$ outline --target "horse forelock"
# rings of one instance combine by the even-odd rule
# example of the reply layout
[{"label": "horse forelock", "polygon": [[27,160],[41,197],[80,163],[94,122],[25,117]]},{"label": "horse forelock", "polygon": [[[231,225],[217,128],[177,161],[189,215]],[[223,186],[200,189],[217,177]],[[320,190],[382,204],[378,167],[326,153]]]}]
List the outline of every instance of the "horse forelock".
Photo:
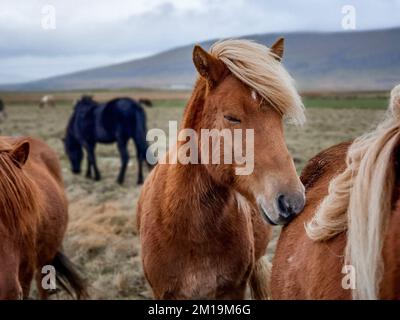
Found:
[{"label": "horse forelock", "polygon": [[17,239],[25,239],[24,245],[27,245],[32,252],[34,251],[35,241],[32,241],[36,235],[36,228],[40,219],[39,214],[39,193],[37,187],[25,173],[23,169],[19,168],[15,163],[7,149],[0,152],[0,227],[4,233],[9,235]]},{"label": "horse forelock", "polygon": [[296,89],[292,78],[280,62],[276,60],[276,56],[271,52],[269,48],[260,44],[247,40],[226,40],[215,43],[210,50],[211,55],[221,60],[235,77],[247,85],[275,108],[280,113],[292,122],[296,124],[303,124],[305,121],[305,109],[299,94]]}]

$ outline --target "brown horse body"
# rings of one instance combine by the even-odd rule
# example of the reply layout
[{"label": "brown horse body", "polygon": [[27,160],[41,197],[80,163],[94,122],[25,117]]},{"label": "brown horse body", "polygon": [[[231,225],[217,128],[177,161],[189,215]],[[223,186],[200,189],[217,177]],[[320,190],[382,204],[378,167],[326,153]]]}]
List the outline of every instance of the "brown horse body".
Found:
[{"label": "brown horse body", "polygon": [[[254,172],[248,175],[234,175],[235,164],[158,164],[146,180],[137,207],[137,218],[142,248],[142,259],[144,272],[156,299],[244,299],[247,283],[251,286],[254,298],[266,299],[269,270],[261,258],[265,254],[271,228],[264,222],[260,213],[260,205],[271,208],[267,219],[275,223],[284,223],[301,210],[304,202],[303,188],[296,174],[293,162],[287,150],[283,137],[282,114],[262,99],[245,84],[237,79],[219,59],[196,47],[194,51],[194,63],[201,76],[198,81],[185,111],[181,128],[190,128],[199,133],[201,129],[254,129]],[[282,53],[281,41],[272,48],[278,53],[265,51],[265,57],[272,53],[268,62],[278,69],[281,65],[274,58]],[[226,48],[226,52],[236,51],[236,42],[232,48]],[[246,42],[239,42],[239,46],[247,46]],[[183,145],[183,141],[178,141],[177,148]],[[166,159],[173,158],[171,150]],[[205,157],[199,149],[199,158]],[[195,141],[197,149],[199,141]]]},{"label": "brown horse body", "polygon": [[199,166],[184,170],[165,165],[158,165],[146,181],[138,207],[142,248],[142,253],[145,275],[153,289],[155,299],[187,299],[191,298],[214,299],[243,299],[247,282],[255,264],[265,253],[270,231],[257,210],[242,211],[233,190],[225,186],[215,184],[204,169]]},{"label": "brown horse body", "polygon": [[72,268],[65,256],[59,251],[62,243],[68,220],[68,209],[66,197],[64,192],[60,166],[57,155],[44,142],[28,137],[20,138],[0,137],[0,238],[0,299],[7,299],[28,298],[32,280],[36,272],[37,287],[41,298],[47,298],[48,293],[42,286],[42,267],[46,265],[53,265],[56,269],[58,279],[64,276],[64,283],[80,297],[86,293],[79,277]]},{"label": "brown horse body", "polygon": [[306,204],[302,213],[288,225],[283,228],[278,242],[273,262],[271,282],[272,299],[351,299],[351,291],[342,289],[341,282],[344,276],[341,272],[344,262],[345,235],[343,234],[326,243],[325,242],[317,243],[308,238],[304,226],[314,215],[320,203],[328,193],[328,185],[335,176],[346,168],[345,159],[349,143],[332,147],[322,152],[309,161],[302,173],[301,179],[306,188]]},{"label": "brown horse body", "polygon": [[[344,232],[327,241],[320,242],[311,240],[306,233],[304,225],[312,219],[321,202],[328,194],[328,187],[333,178],[346,169],[345,159],[350,143],[341,143],[322,152],[309,161],[302,173],[301,179],[306,188],[306,194],[307,202],[303,212],[287,226],[283,228],[277,247],[273,263],[271,281],[272,299],[352,299],[352,290],[344,285],[347,272],[342,268],[345,264],[344,254],[346,245],[346,233]],[[392,211],[388,228],[385,237],[385,242],[382,252],[385,270],[380,287],[380,299],[400,299],[400,252],[396,248],[400,247],[399,227],[400,223],[400,181],[397,180],[392,199]],[[399,158],[395,167],[391,169],[400,172]]]}]

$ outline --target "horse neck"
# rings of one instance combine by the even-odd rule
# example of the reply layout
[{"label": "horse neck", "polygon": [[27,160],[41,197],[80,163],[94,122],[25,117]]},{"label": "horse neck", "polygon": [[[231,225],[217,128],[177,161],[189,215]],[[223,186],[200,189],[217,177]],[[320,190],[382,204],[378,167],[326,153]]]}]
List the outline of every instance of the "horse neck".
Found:
[{"label": "horse neck", "polygon": [[73,131],[73,127],[76,119],[76,115],[77,113],[76,109],[75,109],[72,114],[67,125],[66,131],[67,135],[72,135]]},{"label": "horse neck", "polygon": [[[178,163],[169,167],[169,173],[168,180],[173,181],[167,190],[170,216],[167,219],[171,229],[169,230],[179,229],[178,233],[187,236],[198,239],[207,236],[207,231],[212,231],[216,220],[221,218],[223,209],[231,192],[229,188],[216,182],[208,172],[204,165],[198,164],[182,164]],[[196,83],[194,91],[185,110],[181,128],[190,128],[198,131],[200,127],[202,110],[203,109],[206,84],[200,80]]]},{"label": "horse neck", "polygon": [[168,229],[174,234],[179,234],[186,238],[190,238],[197,241],[201,241],[210,236],[217,226],[217,222],[224,218],[223,214],[223,210],[231,194],[231,190],[227,187],[215,182],[209,174],[204,166],[200,164],[193,164],[183,165],[178,163],[170,166],[170,171],[168,175],[168,180],[171,184],[166,187],[166,200],[168,204],[168,215],[166,218]]},{"label": "horse neck", "polygon": [[78,111],[75,109],[70,119],[66,129],[66,134],[65,138],[73,140],[77,145],[81,146],[81,144],[79,140],[77,138],[76,131],[76,127],[74,127],[76,122],[77,114]]},{"label": "horse neck", "polygon": [[198,79],[196,83],[191,97],[185,109],[181,126],[182,129],[189,128],[193,129],[197,131],[200,123],[204,104],[205,102],[205,97],[207,89],[207,83],[202,79]]}]

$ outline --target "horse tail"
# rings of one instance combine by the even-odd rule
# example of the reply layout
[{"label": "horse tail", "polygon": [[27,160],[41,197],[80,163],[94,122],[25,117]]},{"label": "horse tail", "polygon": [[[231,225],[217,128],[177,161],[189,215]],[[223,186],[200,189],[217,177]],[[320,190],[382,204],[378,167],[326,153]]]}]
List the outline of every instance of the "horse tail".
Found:
[{"label": "horse tail", "polygon": [[400,139],[400,84],[392,90],[390,103],[387,118],[374,131],[356,139],[349,149],[346,160],[347,168],[331,182],[328,195],[323,201],[312,221],[306,226],[306,230],[311,239],[318,241],[330,239],[337,234],[347,230],[347,243],[345,251],[345,264],[350,265],[355,269],[356,279],[356,288],[352,293],[354,299],[379,299],[380,284],[384,273],[384,264],[382,253],[386,232],[392,210],[393,193],[396,176],[396,159],[395,155]]},{"label": "horse tail", "polygon": [[132,134],[133,139],[135,140],[138,147],[138,150],[140,154],[138,156],[145,160],[146,158],[146,154],[148,146],[148,143],[146,139],[147,129],[147,120],[146,113],[144,109],[144,108],[139,105],[137,109],[135,109],[135,129],[133,133]]},{"label": "horse tail", "polygon": [[271,268],[271,264],[266,257],[261,257],[256,263],[252,271],[250,278],[250,285],[251,295],[253,299],[258,300],[267,300],[271,295],[270,284]]},{"label": "horse tail", "polygon": [[87,290],[86,281],[83,279],[81,277],[77,271],[75,266],[69,259],[66,255],[59,251],[58,251],[52,263],[52,264],[56,270],[56,279],[58,283],[71,297],[75,297],[79,300],[81,299],[85,299],[89,297]]}]

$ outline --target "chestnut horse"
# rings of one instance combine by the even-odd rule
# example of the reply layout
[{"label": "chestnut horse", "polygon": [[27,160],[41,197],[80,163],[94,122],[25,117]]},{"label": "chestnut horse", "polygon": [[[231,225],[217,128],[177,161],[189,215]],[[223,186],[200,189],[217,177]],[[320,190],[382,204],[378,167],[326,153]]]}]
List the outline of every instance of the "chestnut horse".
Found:
[{"label": "chestnut horse", "polygon": [[62,287],[70,293],[75,292],[77,299],[86,295],[84,284],[70,262],[60,250],[68,219],[67,201],[65,196],[58,157],[47,145],[40,141],[29,137],[18,138],[10,137],[0,137],[0,299],[13,299],[28,298],[32,280],[36,273],[37,286],[39,294],[42,299],[47,298],[49,293],[42,285],[42,267],[50,265],[55,268],[57,279]]},{"label": "chestnut horse", "polygon": [[302,214],[282,231],[274,258],[272,272],[272,299],[400,299],[400,179],[399,153],[400,139],[400,85],[392,90],[388,116],[374,131],[358,138],[352,143],[343,143],[332,147],[320,153],[309,162],[302,174],[301,178],[306,188],[307,204]]},{"label": "chestnut horse", "polygon": [[[193,52],[193,62],[200,76],[185,110],[181,128],[192,128],[198,138],[201,129],[234,130],[254,129],[253,170],[250,174],[236,175],[236,169],[242,166],[238,162],[219,164],[209,163],[209,155],[217,150],[222,160],[231,149],[222,148],[221,153],[214,144],[209,154],[204,154],[197,137],[191,141],[201,164],[167,163],[174,157],[173,153],[188,142],[179,140],[166,157],[166,164],[158,164],[146,180],[137,207],[137,223],[140,234],[142,262],[145,275],[157,299],[244,299],[246,286],[249,282],[254,299],[266,299],[269,271],[267,263],[263,258],[270,237],[270,228],[261,217],[273,224],[285,224],[304,207],[304,188],[297,175],[294,164],[285,144],[282,119],[284,115],[298,122],[304,122],[304,108],[290,77],[280,62],[283,52],[283,39],[279,39],[271,48],[245,40],[229,40],[215,43],[209,53],[196,45]],[[250,143],[247,139],[239,145]]]}]

